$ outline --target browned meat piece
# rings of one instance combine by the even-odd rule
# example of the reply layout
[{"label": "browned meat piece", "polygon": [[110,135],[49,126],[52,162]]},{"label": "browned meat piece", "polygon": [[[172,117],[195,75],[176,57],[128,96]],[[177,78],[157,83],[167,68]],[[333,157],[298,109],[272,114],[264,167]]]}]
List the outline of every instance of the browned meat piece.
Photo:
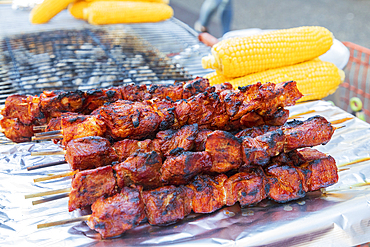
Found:
[{"label": "browned meat piece", "polygon": [[111,197],[98,199],[92,206],[92,214],[87,222],[88,226],[101,234],[103,238],[113,237],[121,234],[139,224],[145,218],[144,205],[141,199],[139,190],[135,188],[129,188],[125,187],[121,192]]},{"label": "browned meat piece", "polygon": [[[329,157],[328,156],[328,155],[319,151],[315,149],[309,148],[304,148],[297,151],[296,151],[300,156],[301,161],[302,159],[302,163],[307,162],[305,161],[310,161],[320,159]],[[295,151],[292,151],[288,153],[290,154],[294,152]]]},{"label": "browned meat piece", "polygon": [[63,140],[62,145],[66,145],[70,140],[82,137],[95,136],[105,136],[106,130],[106,126],[104,122],[95,116],[76,115],[78,116],[67,116],[61,118],[61,127],[63,131]]},{"label": "browned meat piece", "polygon": [[195,140],[197,136],[198,132],[198,124],[189,125],[185,126],[178,130],[167,130],[158,132],[156,136],[162,152],[165,156],[169,156],[172,150],[180,149],[184,151],[189,151],[193,149]]},{"label": "browned meat piece", "polygon": [[121,91],[120,88],[114,87],[107,89],[91,89],[87,91],[86,90],[84,104],[82,110],[82,114],[89,114],[96,109],[106,103],[111,103],[116,101],[122,99]]},{"label": "browned meat piece", "polygon": [[269,132],[274,131],[280,128],[281,127],[275,126],[263,125],[261,126],[247,128],[239,132],[235,135],[235,137],[240,138],[249,137],[254,138],[261,135],[265,134]]},{"label": "browned meat piece", "polygon": [[127,186],[132,184],[141,185],[146,189],[151,188],[156,188],[162,185],[160,178],[160,170],[162,166],[162,160],[160,156],[155,151],[148,153],[138,152],[133,154],[124,161],[124,162],[114,165],[113,169],[115,170],[117,179],[117,183],[119,187]]},{"label": "browned meat piece", "polygon": [[192,96],[205,91],[209,89],[210,86],[208,80],[209,79],[198,77],[192,80],[183,82],[175,82],[174,85],[165,86],[159,85],[152,85],[148,88],[148,92],[149,92],[152,98],[161,98],[163,99],[168,98],[172,100],[172,101],[176,101],[182,99],[186,99]]},{"label": "browned meat piece", "polygon": [[29,96],[27,97],[28,109],[28,117],[34,125],[44,125],[47,123],[47,119],[44,114],[41,110],[41,103],[40,105],[41,100],[40,97],[34,96]]},{"label": "browned meat piece", "polygon": [[233,90],[233,87],[231,83],[227,82],[224,83],[215,85],[214,85],[216,93],[217,92],[219,92],[229,90]]},{"label": "browned meat piece", "polygon": [[154,190],[146,191],[142,192],[142,198],[145,205],[145,211],[148,222],[152,225],[168,225],[176,222],[183,219],[186,215],[190,214],[192,209],[191,205],[192,191],[191,189],[185,186],[181,186],[177,187],[170,185],[172,186],[165,186]]},{"label": "browned meat piece", "polygon": [[113,174],[112,166],[106,166],[94,169],[82,171],[78,172],[73,178],[72,183],[72,189],[69,195],[69,199],[68,206],[70,212],[83,207],[93,204],[96,200],[102,196],[112,196],[115,192],[116,180]]},{"label": "browned meat piece", "polygon": [[187,186],[192,189],[193,193],[192,202],[192,208],[195,213],[210,213],[215,211],[223,207],[226,203],[226,192],[224,187],[224,183],[228,177],[224,174],[221,174],[215,177],[212,177],[208,175],[200,175],[196,176],[194,180]]},{"label": "browned meat piece", "polygon": [[324,117],[320,116],[316,116],[309,118],[305,121],[296,120],[289,122],[284,126],[283,125],[283,130],[287,140],[287,143],[285,147],[285,152],[295,149],[312,146],[316,146],[322,144],[326,144],[331,138],[334,132],[334,128]]},{"label": "browned meat piece", "polygon": [[122,85],[120,88],[121,93],[122,97],[123,100],[134,101],[142,101],[148,99],[152,98],[151,97],[150,93],[149,93],[146,85],[134,84],[129,84],[127,85]]},{"label": "browned meat piece", "polygon": [[[336,183],[338,180],[338,173],[336,163],[333,157],[323,154],[318,158],[317,158],[320,154],[316,153],[313,159],[299,166],[299,168],[302,172],[304,176],[304,183],[306,191],[314,191],[323,188],[325,188]],[[315,152],[311,152],[312,155]]]},{"label": "browned meat piece", "polygon": [[268,197],[271,199],[281,203],[296,199],[301,198],[305,196],[304,184],[302,182],[302,174],[299,169],[288,165],[283,165],[276,163],[270,165],[266,167],[265,172],[268,178],[269,190]]},{"label": "browned meat piece", "polygon": [[40,106],[42,111],[45,115],[45,117],[50,118],[57,117],[61,116],[61,113],[66,112],[80,112],[84,105],[85,97],[83,92],[78,90],[74,92],[69,92],[58,90],[54,91],[44,91],[40,96]]},{"label": "browned meat piece", "polygon": [[259,202],[267,197],[268,190],[267,181],[265,174],[260,166],[253,166],[245,169],[241,172],[234,175],[227,179],[224,185],[227,197],[226,198],[226,205],[229,206],[233,205],[239,201],[240,205],[243,207],[254,204]]},{"label": "browned meat piece", "polygon": [[210,170],[212,172],[223,173],[235,169],[239,168],[242,164],[243,159],[242,152],[242,146],[239,139],[234,136],[228,132],[222,131],[217,130],[207,136],[207,141],[205,147],[206,152],[208,152],[211,157],[212,161],[212,166]]},{"label": "browned meat piece", "polygon": [[242,116],[240,120],[241,123],[244,127],[249,128],[255,126],[260,126],[265,124],[265,122],[262,116],[261,116],[255,112],[251,111],[253,112],[249,112]]},{"label": "browned meat piece", "polygon": [[90,169],[103,166],[110,165],[115,161],[118,161],[118,157],[114,150],[111,146],[109,141],[104,138],[96,136],[89,137],[85,137],[79,138],[72,140],[67,144],[66,148],[66,152],[65,159],[70,165],[72,170],[83,170]]},{"label": "browned meat piece", "polygon": [[153,108],[152,109],[152,110],[157,113],[160,119],[160,123],[158,127],[158,130],[166,130],[170,128],[174,125],[175,121],[175,115],[173,111],[174,110],[173,105],[173,101],[166,99],[155,98],[147,101],[142,102],[147,105]]},{"label": "browned meat piece", "polygon": [[284,125],[287,121],[289,117],[289,110],[287,110],[283,108],[279,108],[273,115],[269,115],[263,116],[264,123],[265,125],[276,126],[280,126]]},{"label": "browned meat piece", "polygon": [[32,125],[25,125],[20,122],[17,118],[4,118],[0,120],[0,124],[1,126],[4,130],[4,135],[8,138],[14,142],[20,143],[21,142],[26,142],[31,141],[31,139],[34,134]]},{"label": "browned meat piece", "polygon": [[161,171],[161,181],[165,184],[169,184],[176,185],[185,184],[191,181],[193,177],[202,172],[207,171],[211,168],[212,164],[211,158],[207,152],[184,152],[174,156],[168,156],[164,162]]},{"label": "browned meat piece", "polygon": [[194,151],[204,151],[206,147],[207,136],[213,132],[212,130],[206,129],[202,129],[201,131],[200,129],[195,140],[194,147]]},{"label": "browned meat piece", "polygon": [[154,151],[162,156],[159,144],[157,140],[145,139],[147,140],[141,141],[129,139],[126,139],[121,141],[113,143],[113,148],[116,152],[119,158],[119,161],[122,162],[124,161],[130,156],[136,152],[140,150],[142,152],[150,152]]},{"label": "browned meat piece", "polygon": [[[25,125],[29,125],[32,124],[32,119],[29,115],[28,113],[28,109],[27,96],[16,94],[14,95],[8,96],[5,102],[5,106],[1,111],[1,116],[2,114],[4,118],[13,118],[13,119],[17,118],[21,124]],[[1,127],[5,129],[4,125]]]},{"label": "browned meat piece", "polygon": [[244,136],[242,144],[243,156],[243,160],[246,165],[252,164],[253,165],[265,165],[269,161],[271,157],[275,156],[282,152],[283,152],[285,144],[285,138],[283,130],[277,129],[279,130],[269,132],[265,134],[255,137],[257,138],[245,137]]},{"label": "browned meat piece", "polygon": [[149,137],[157,132],[161,119],[157,113],[153,111],[153,108],[143,103],[138,102],[122,101],[118,101],[107,106],[100,107],[100,117],[105,123],[107,127],[107,130],[111,137],[116,140],[121,140],[126,138],[135,139],[141,139]]}]

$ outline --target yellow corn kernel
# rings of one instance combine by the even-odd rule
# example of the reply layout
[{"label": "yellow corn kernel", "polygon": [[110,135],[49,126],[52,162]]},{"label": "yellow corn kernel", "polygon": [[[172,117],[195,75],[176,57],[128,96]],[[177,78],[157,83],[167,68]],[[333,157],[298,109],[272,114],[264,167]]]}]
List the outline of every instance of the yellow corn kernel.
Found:
[{"label": "yellow corn kernel", "polygon": [[245,86],[258,82],[266,83],[267,82],[278,83],[286,81],[296,81],[298,89],[304,96],[298,101],[304,101],[321,99],[335,92],[338,87],[344,80],[345,75],[343,70],[338,69],[333,63],[322,61],[318,59],[314,59],[309,61],[289,66],[263,71],[264,72],[255,73],[242,77],[231,79],[224,76],[216,72],[213,72],[203,77],[208,78],[211,85],[220,84],[224,82],[228,82],[232,84],[234,88]]},{"label": "yellow corn kernel", "polygon": [[88,7],[89,3],[90,2],[84,1],[77,1],[68,5],[68,10],[72,16],[78,19],[84,19],[83,16],[83,9]]},{"label": "yellow corn kernel", "polygon": [[43,24],[48,22],[49,21],[60,12],[65,9],[67,8],[70,3],[74,2],[74,0],[44,0],[42,3],[35,6],[30,13],[29,19],[32,24]]},{"label": "yellow corn kernel", "polygon": [[158,22],[171,18],[173,15],[173,9],[169,5],[161,3],[141,2],[119,1],[97,1],[91,3],[88,8],[84,8],[84,18],[87,19],[90,24],[99,25],[109,24],[126,23]]},{"label": "yellow corn kernel", "polygon": [[310,60],[323,54],[328,51],[333,43],[333,36],[331,32],[324,27],[312,26],[306,26],[295,28],[278,30],[266,33],[245,37],[238,37],[225,40],[214,45],[211,50],[211,54],[202,58],[202,65],[205,69],[210,68],[214,69],[228,77],[238,77],[274,68],[286,66]]}]

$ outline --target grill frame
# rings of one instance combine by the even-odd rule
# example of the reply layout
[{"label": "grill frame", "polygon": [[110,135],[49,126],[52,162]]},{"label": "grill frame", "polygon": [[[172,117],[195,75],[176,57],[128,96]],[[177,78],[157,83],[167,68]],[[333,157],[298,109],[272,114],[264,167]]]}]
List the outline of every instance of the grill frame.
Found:
[{"label": "grill frame", "polygon": [[[203,70],[201,64],[201,57],[207,55],[211,49],[197,40],[198,33],[177,19],[172,19],[158,23],[98,26],[84,26],[72,29],[71,28],[16,34],[3,37],[0,41],[0,104],[3,104],[8,96],[16,93],[30,95],[40,94],[44,90],[86,90],[99,87],[104,88],[130,83],[172,83],[177,80],[189,80],[207,74],[211,70]],[[87,83],[94,76],[96,61],[86,59],[90,50],[85,48],[90,45],[90,49],[103,56],[99,57],[113,66],[106,66],[113,73],[100,75],[114,78],[110,80],[100,80],[96,83]],[[63,66],[57,67],[64,62],[68,66],[68,53],[74,59],[81,58],[77,63],[85,64],[91,62],[87,66],[74,69],[83,71],[78,76],[64,77]],[[126,52],[126,54],[141,61],[140,68],[125,67],[121,60],[117,61],[123,53],[123,48],[131,49],[133,53]],[[116,44],[126,38],[125,47]],[[72,39],[78,37],[74,42],[65,42],[68,38]],[[135,74],[144,74],[142,79],[140,76],[134,77]],[[28,61],[40,59],[33,64]],[[103,62],[96,67],[104,67]],[[50,41],[43,37],[51,37]],[[118,46],[118,51],[122,48],[121,55],[117,50]],[[70,46],[80,46],[76,49]],[[90,70],[90,74],[83,69]],[[82,82],[75,83],[76,79]],[[26,82],[34,80],[31,84]],[[39,75],[37,71],[43,71]],[[80,75],[86,73],[85,77]]]}]

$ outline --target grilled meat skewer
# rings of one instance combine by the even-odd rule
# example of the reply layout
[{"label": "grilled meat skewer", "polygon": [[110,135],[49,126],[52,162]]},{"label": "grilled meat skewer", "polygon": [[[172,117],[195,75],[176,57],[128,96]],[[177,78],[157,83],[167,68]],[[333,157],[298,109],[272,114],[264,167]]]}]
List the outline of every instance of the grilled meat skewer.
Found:
[{"label": "grilled meat skewer", "polygon": [[[88,114],[106,103],[111,103],[120,100],[141,101],[156,98],[170,98],[175,101],[182,99],[186,99],[198,93],[204,92],[211,89],[207,79],[199,77],[193,80],[182,82],[176,82],[172,85],[125,85],[118,87],[103,89],[92,89],[85,92],[79,91],[45,91],[39,97],[35,96],[15,95],[9,96],[5,103],[5,107],[1,112],[4,118],[0,122],[1,127],[5,130],[5,135],[15,142],[19,142],[30,141],[34,133],[33,127],[47,124],[52,119],[66,113],[74,114],[72,113]],[[232,89],[231,84],[225,84],[222,90]],[[14,125],[19,131],[14,133],[12,129]]]},{"label": "grilled meat skewer", "polygon": [[[138,140],[153,137],[158,131],[166,129],[178,129],[185,125],[197,123],[200,128],[227,130],[237,130],[245,127],[249,127],[250,122],[250,114],[256,114],[267,119],[272,119],[275,113],[281,113],[283,107],[292,105],[302,96],[297,89],[295,82],[286,82],[277,84],[267,83],[262,85],[259,83],[246,87],[242,88],[238,91],[207,92],[195,95],[186,100],[182,100],[174,102],[167,100],[153,100],[140,102],[120,101],[99,108],[87,118],[82,118],[78,117],[66,120],[62,119],[63,137],[62,145],[66,144],[75,137],[81,137],[82,133],[86,136],[98,135],[106,137],[113,140],[120,140],[129,138]],[[286,122],[287,116],[278,124],[281,125]]]}]

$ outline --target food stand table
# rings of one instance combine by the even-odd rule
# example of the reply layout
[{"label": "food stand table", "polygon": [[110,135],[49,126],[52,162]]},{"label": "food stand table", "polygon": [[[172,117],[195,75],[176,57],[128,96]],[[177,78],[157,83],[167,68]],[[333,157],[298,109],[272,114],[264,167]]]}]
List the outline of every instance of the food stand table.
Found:
[{"label": "food stand table", "polygon": [[[300,117],[304,119],[317,114],[325,117],[330,121],[348,118],[352,118],[340,124],[341,128],[336,130],[332,140],[326,145],[317,147],[317,149],[334,157],[340,169],[338,183],[326,189],[326,193],[314,192],[299,200],[281,204],[266,200],[253,207],[241,208],[237,205],[223,208],[211,214],[191,214],[184,220],[176,224],[164,227],[154,226],[144,223],[116,238],[103,240],[83,222],[42,229],[36,229],[37,224],[75,217],[84,212],[77,211],[69,213],[67,209],[67,198],[32,206],[31,201],[24,198],[25,195],[49,190],[65,188],[70,186],[70,180],[65,178],[50,182],[33,183],[34,178],[66,171],[70,168],[67,164],[28,172],[27,167],[62,159],[62,156],[30,156],[31,152],[51,150],[60,150],[58,146],[50,142],[11,144],[1,144],[0,149],[0,246],[178,246],[199,245],[216,246],[220,245],[227,246],[352,246],[370,241],[370,196],[367,184],[370,177],[370,161],[365,161],[342,167],[345,163],[369,157],[370,125],[354,117],[349,113],[323,100],[299,104],[289,108],[291,115],[308,112]],[[174,36],[173,29],[170,36],[174,38],[176,46],[183,44],[180,49],[169,49],[170,45],[159,42],[152,45],[193,76],[202,75],[208,72],[200,69],[199,61],[201,56],[210,50],[196,40],[196,34],[188,27],[174,18],[168,22],[146,26],[137,26],[133,29],[143,37],[153,32],[158,36],[154,29],[163,29],[163,25],[173,25],[182,29],[179,37]],[[4,6],[0,6],[0,16],[6,16],[7,20],[17,17],[20,25],[24,24],[28,32],[49,31],[55,29],[82,28],[92,28],[83,22],[71,19],[67,13],[63,13],[46,26],[30,27],[25,19],[27,15],[19,12],[15,14]],[[19,34],[19,30],[13,30],[0,33],[3,37]],[[177,42],[186,39],[182,34],[189,34],[188,42]],[[155,40],[149,35],[149,42]],[[171,38],[165,35],[165,39]]]}]

